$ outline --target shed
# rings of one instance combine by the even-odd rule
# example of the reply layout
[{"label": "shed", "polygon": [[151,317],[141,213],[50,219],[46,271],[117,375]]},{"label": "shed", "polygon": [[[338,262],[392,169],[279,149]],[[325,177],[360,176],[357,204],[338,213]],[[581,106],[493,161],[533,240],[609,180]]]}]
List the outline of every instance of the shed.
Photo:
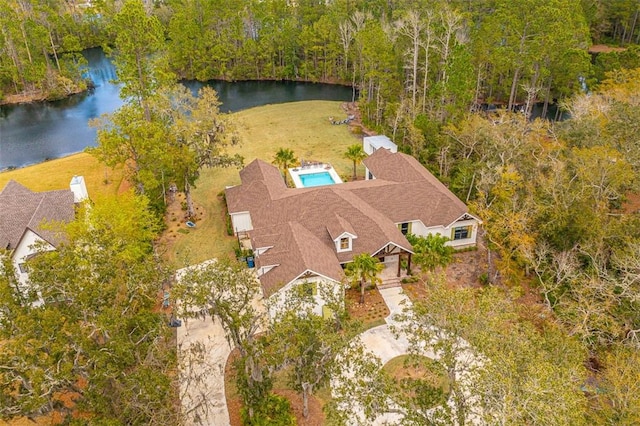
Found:
[{"label": "shed", "polygon": [[388,150],[393,153],[397,153],[397,145],[390,140],[387,136],[383,135],[377,135],[375,136],[368,136],[363,138],[363,147],[365,152],[370,155],[378,149],[383,148]]}]

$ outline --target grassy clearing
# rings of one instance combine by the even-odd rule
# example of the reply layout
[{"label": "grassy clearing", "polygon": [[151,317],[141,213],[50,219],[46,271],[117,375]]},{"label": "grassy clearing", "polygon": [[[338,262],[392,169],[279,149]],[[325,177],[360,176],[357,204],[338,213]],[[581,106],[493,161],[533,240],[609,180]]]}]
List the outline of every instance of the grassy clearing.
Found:
[{"label": "grassy clearing", "polygon": [[[242,144],[231,151],[243,154],[246,165],[257,158],[271,162],[276,151],[281,147],[292,149],[299,160],[330,162],[341,177],[348,178],[352,173],[352,163],[342,157],[348,146],[360,141],[359,137],[353,135],[345,125],[332,125],[329,121],[329,116],[338,117],[346,116],[340,102],[326,101],[307,101],[264,106],[238,112],[233,115],[242,139]],[[228,186],[240,184],[238,169],[212,169],[204,170],[193,193],[195,202],[204,208],[203,217],[188,234],[180,234],[166,245],[165,257],[178,266],[200,262],[213,257],[232,256],[236,239],[226,235],[225,217],[226,211],[222,200],[218,195]],[[362,165],[359,174],[363,174]]]},{"label": "grassy clearing", "polygon": [[92,156],[86,153],[81,153],[22,168],[0,173],[0,191],[9,180],[14,180],[34,191],[43,191],[67,189],[71,180],[74,175],[83,175],[90,196],[99,195],[117,194],[123,179],[123,173],[122,168],[112,169],[101,164]]},{"label": "grassy clearing", "polygon": [[420,399],[429,408],[444,404],[448,398],[450,391],[450,384],[446,369],[441,363],[432,359],[423,356],[403,355],[390,359],[383,367],[383,371],[399,385],[402,383],[409,386],[403,389],[400,387],[399,392],[403,393],[407,397]]}]

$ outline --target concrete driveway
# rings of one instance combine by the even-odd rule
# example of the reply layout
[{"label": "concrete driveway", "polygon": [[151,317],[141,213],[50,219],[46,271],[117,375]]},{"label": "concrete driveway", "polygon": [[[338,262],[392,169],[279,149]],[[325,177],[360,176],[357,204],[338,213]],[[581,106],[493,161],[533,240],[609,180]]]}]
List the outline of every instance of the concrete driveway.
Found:
[{"label": "concrete driveway", "polygon": [[406,333],[402,332],[396,337],[391,331],[391,326],[396,326],[401,325],[396,316],[401,313],[406,308],[411,306],[411,302],[400,286],[395,288],[380,289],[379,291],[391,313],[385,319],[386,324],[366,330],[360,336],[360,338],[368,350],[380,359],[383,364],[396,357],[407,354],[409,349],[409,341]]},{"label": "concrete driveway", "polygon": [[182,326],[177,329],[178,356],[180,371],[180,393],[183,413],[186,417],[185,425],[228,426],[230,422],[226,401],[224,383],[224,369],[231,350],[225,337],[225,333],[219,321],[213,322],[210,316],[203,316],[202,319],[195,319],[183,320]]}]

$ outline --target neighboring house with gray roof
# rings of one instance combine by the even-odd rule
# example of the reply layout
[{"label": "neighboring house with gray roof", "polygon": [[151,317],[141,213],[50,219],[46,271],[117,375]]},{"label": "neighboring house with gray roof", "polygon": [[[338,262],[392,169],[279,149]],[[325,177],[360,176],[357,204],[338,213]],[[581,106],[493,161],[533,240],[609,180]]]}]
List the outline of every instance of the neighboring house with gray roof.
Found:
[{"label": "neighboring house with gray roof", "polygon": [[27,260],[39,250],[54,250],[65,238],[53,227],[46,224],[51,223],[67,223],[75,218],[75,203],[87,197],[83,177],[74,177],[71,183],[71,189],[40,192],[34,192],[15,181],[9,181],[0,193],[0,248],[8,250],[20,283],[26,285],[28,278],[28,272],[25,265]]},{"label": "neighboring house with gray roof", "polygon": [[266,297],[277,299],[286,297],[287,291],[297,285],[308,284],[318,303],[317,312],[323,312],[323,302],[317,291],[323,286],[339,292],[343,288],[338,285],[344,278],[343,268],[357,254],[368,253],[381,259],[389,268],[392,264],[400,277],[400,267],[404,262],[410,269],[412,248],[405,236],[409,232],[417,235],[440,234],[452,239],[447,243],[457,248],[475,245],[479,220],[468,213],[467,207],[413,157],[379,148],[363,161],[367,170],[367,180],[307,188],[287,188],[278,169],[262,160],[254,160],[240,172],[241,184],[226,189],[226,200],[234,232],[240,235],[248,235],[255,254],[256,270]]}]

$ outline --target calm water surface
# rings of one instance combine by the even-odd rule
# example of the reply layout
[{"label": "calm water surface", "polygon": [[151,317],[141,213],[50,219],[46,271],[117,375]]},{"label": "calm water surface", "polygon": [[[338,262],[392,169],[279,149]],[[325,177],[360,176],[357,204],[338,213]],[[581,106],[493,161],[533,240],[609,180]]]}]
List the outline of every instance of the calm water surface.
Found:
[{"label": "calm water surface", "polygon": [[[96,130],[88,126],[89,120],[113,111],[122,105],[122,101],[119,97],[119,86],[110,82],[116,78],[114,66],[100,49],[91,49],[84,52],[89,64],[88,73],[95,85],[95,89],[61,101],[0,107],[0,171],[9,167],[20,167],[82,151],[84,148],[96,145]],[[321,84],[273,81],[261,82],[250,81],[233,83],[214,81],[207,84],[216,90],[222,103],[221,111],[231,112],[262,105],[307,100],[320,100],[351,101],[353,92],[350,87]],[[184,85],[196,92],[204,83],[185,81]]]}]

